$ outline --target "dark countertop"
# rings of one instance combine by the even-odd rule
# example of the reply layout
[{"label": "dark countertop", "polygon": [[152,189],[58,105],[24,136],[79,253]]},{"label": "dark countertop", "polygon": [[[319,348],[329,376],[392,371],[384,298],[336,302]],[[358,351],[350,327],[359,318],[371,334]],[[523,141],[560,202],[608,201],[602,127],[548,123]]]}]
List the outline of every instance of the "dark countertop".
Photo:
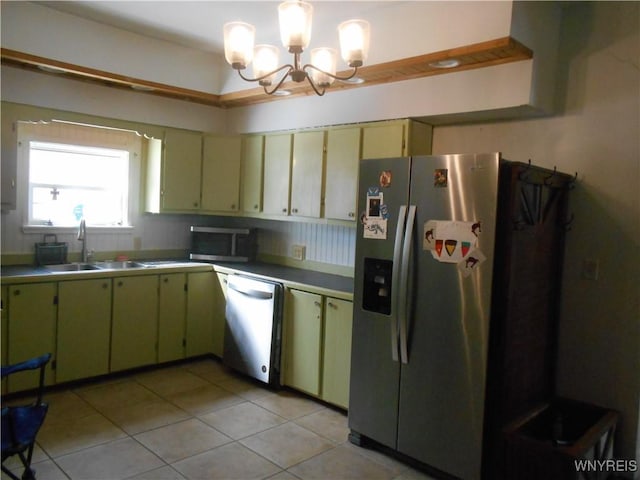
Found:
[{"label": "dark countertop", "polygon": [[296,285],[305,286],[311,286],[326,290],[341,292],[350,296],[353,294],[353,278],[344,276],[274,264],[254,262],[249,263],[235,262],[215,263],[215,270],[227,273],[244,273],[283,283],[295,287]]},{"label": "dark countertop", "polygon": [[38,267],[31,265],[15,265],[1,266],[0,271],[3,283],[7,283],[67,280],[79,278],[96,278],[108,276],[149,274],[156,273],[167,273],[176,268],[212,268],[219,272],[230,274],[245,274],[283,283],[288,287],[306,290],[312,289],[322,294],[334,295],[351,300],[353,292],[353,278],[339,275],[297,268],[275,264],[256,262],[247,263],[241,262],[221,262],[213,265],[183,260],[170,260],[148,261],[138,261],[148,268],[132,268],[124,270],[95,270],[76,272],[53,273],[44,267]]}]

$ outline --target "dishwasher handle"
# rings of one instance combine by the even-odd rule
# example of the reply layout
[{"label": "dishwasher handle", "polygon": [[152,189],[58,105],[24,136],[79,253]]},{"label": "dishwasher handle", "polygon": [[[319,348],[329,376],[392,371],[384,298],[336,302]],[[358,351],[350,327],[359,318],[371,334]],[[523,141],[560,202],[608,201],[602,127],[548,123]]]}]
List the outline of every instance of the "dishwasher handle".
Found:
[{"label": "dishwasher handle", "polygon": [[228,283],[227,287],[244,295],[249,297],[263,300],[267,300],[273,298],[273,292],[267,292],[253,289],[245,288],[236,285],[232,283]]}]

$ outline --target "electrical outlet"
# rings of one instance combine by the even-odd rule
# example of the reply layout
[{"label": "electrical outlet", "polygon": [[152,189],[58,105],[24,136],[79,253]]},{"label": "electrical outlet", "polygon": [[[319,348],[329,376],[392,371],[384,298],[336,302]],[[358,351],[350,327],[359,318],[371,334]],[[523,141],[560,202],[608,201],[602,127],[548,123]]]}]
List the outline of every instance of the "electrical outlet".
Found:
[{"label": "electrical outlet", "polygon": [[292,258],[293,258],[297,260],[304,260],[305,256],[305,246],[301,245],[293,245],[292,248],[292,254],[291,252]]}]

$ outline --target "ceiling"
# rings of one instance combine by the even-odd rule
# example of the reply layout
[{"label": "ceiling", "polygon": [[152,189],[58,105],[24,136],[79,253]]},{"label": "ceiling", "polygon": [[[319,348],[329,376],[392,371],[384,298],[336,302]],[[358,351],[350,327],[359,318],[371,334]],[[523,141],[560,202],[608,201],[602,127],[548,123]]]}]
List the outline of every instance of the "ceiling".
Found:
[{"label": "ceiling", "polygon": [[[277,1],[93,1],[78,0],[74,1],[46,1],[32,2],[60,11],[138,34],[183,46],[215,54],[223,54],[223,24],[232,20],[242,20],[256,25],[256,43],[280,44],[277,15]],[[330,90],[347,89],[495,65],[530,58],[533,52],[510,37],[501,37],[492,40],[405,58],[397,58],[392,42],[372,42],[370,59],[357,75],[366,82],[360,84],[335,82]],[[56,74],[119,88],[134,88],[153,94],[226,108],[266,102],[283,98],[264,94],[262,88],[247,83],[247,89],[218,95],[127,76],[2,48],[2,63],[29,69],[53,68]],[[312,42],[314,46],[338,47],[337,24],[351,18],[364,18],[372,21],[372,30],[381,30],[388,15],[404,5],[412,5],[412,1],[340,1],[314,0]],[[293,94],[287,98],[314,94],[306,82],[299,84],[288,82],[283,86]],[[461,65],[452,69],[444,70],[428,64],[456,57]]]},{"label": "ceiling", "polygon": [[[277,6],[280,2],[276,1],[165,1],[98,1],[75,0],[73,1],[47,1],[35,2],[60,11],[140,34],[185,46],[215,53],[223,53],[223,26],[227,21],[240,20],[253,24],[256,28],[256,43],[280,44],[278,27]],[[337,45],[337,26],[340,22],[353,18],[368,18],[374,11],[378,12],[387,8],[390,2],[378,1],[360,1],[340,2],[338,9],[336,1],[314,0],[313,37],[324,38],[334,36]]]}]

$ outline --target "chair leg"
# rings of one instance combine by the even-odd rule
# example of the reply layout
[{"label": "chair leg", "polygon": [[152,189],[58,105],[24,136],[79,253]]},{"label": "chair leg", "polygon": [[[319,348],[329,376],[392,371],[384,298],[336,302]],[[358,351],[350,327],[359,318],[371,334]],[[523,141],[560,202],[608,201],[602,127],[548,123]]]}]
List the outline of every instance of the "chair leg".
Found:
[{"label": "chair leg", "polygon": [[20,477],[18,477],[6,467],[3,464],[1,467],[2,472],[9,476],[12,480],[21,480]]}]

